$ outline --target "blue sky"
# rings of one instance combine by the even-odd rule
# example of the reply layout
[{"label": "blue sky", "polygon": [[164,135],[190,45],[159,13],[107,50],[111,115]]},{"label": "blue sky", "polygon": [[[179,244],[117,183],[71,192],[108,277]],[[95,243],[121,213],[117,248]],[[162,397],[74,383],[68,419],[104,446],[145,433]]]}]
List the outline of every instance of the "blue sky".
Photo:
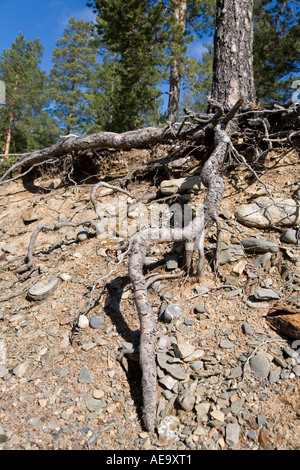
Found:
[{"label": "blue sky", "polygon": [[[44,54],[41,66],[42,69],[49,73],[51,66],[52,51],[54,50],[57,40],[61,38],[70,18],[74,17],[78,20],[82,19],[86,21],[94,20],[94,15],[91,8],[86,7],[86,0],[0,0],[0,55],[4,49],[9,49],[21,31],[27,42],[39,38],[41,43],[44,47]],[[201,58],[201,54],[205,49],[199,41],[195,41],[190,48],[191,55]]]},{"label": "blue sky", "polygon": [[[51,57],[57,41],[63,37],[64,31],[68,24],[70,18],[75,17],[76,20],[90,21],[95,19],[92,8],[86,7],[86,0],[0,0],[0,56],[4,50],[10,48],[21,31],[26,41],[39,39],[44,48],[44,52],[40,68],[48,74],[52,66]],[[199,39],[191,44],[189,50],[191,56],[201,59],[202,54],[206,49]],[[163,95],[163,107],[167,107],[167,95]],[[204,38],[203,43],[211,42],[212,38]],[[167,85],[162,85],[161,90],[166,91],[168,87]]]},{"label": "blue sky", "polygon": [[86,0],[0,0],[0,55],[4,49],[9,49],[21,31],[27,42],[39,38],[41,43],[44,47],[44,55],[41,66],[41,69],[49,73],[51,66],[52,51],[54,50],[57,40],[61,38],[70,18],[74,17],[78,20],[82,19],[86,21],[94,19],[93,12],[91,8],[86,7]]}]

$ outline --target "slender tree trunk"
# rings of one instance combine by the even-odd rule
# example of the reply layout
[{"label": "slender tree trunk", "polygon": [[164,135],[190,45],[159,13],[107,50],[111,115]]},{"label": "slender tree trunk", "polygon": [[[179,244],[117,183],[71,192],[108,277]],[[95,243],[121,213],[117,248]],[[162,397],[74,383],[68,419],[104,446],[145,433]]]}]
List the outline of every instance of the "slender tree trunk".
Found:
[{"label": "slender tree trunk", "polygon": [[[8,130],[7,131],[5,145],[4,150],[4,154],[7,156],[9,154],[11,141],[12,133],[12,129],[15,118],[15,101],[13,100],[10,107],[9,124]],[[17,72],[16,76],[13,91],[16,92],[18,88],[18,79],[19,75]]]},{"label": "slender tree trunk", "polygon": [[224,106],[225,110],[229,110],[238,99],[242,97],[244,100],[243,108],[247,108],[256,102],[256,96],[254,84],[253,65],[253,0],[217,0],[216,11],[216,28],[214,40],[214,54],[213,75],[212,98]]},{"label": "slender tree trunk", "polygon": [[14,120],[14,116],[13,112],[12,112],[9,117],[9,126],[7,131],[5,144],[4,151],[5,156],[8,156],[10,149],[11,140],[12,134],[12,127]]},{"label": "slender tree trunk", "polygon": [[168,120],[171,122],[178,120],[179,112],[180,88],[181,78],[182,54],[182,49],[184,41],[187,1],[185,0],[174,0],[170,2],[174,9],[174,31],[173,35],[171,60],[170,81],[168,111]]}]

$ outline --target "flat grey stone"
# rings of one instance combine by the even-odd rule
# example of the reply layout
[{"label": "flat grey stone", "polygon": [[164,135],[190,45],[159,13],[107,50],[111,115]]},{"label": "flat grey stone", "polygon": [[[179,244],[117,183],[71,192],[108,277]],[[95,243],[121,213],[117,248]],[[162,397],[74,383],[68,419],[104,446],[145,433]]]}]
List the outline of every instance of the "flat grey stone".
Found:
[{"label": "flat grey stone", "polygon": [[280,294],[276,291],[272,289],[262,288],[260,287],[256,289],[254,293],[254,297],[259,300],[276,300],[280,298]]},{"label": "flat grey stone", "polygon": [[2,246],[1,249],[4,253],[13,254],[15,254],[16,253],[18,249],[15,245],[10,244],[6,244]]},{"label": "flat grey stone", "polygon": [[266,252],[255,260],[253,261],[252,266],[257,268],[261,267],[265,267],[266,266],[270,263],[272,255],[272,253],[270,252]]},{"label": "flat grey stone", "polygon": [[253,238],[246,238],[242,240],[242,244],[245,250],[245,251],[255,253],[265,253],[269,252],[274,253],[279,251],[279,249],[278,245],[272,242],[263,239]]},{"label": "flat grey stone", "polygon": [[167,180],[161,182],[160,189],[161,193],[165,195],[171,195],[176,193],[180,193],[191,192],[197,193],[205,187],[201,184],[199,176],[192,176],[183,178]]},{"label": "flat grey stone", "polygon": [[203,402],[195,406],[195,408],[197,415],[199,418],[203,418],[208,415],[211,406],[210,403],[204,402]]},{"label": "flat grey stone", "polygon": [[157,361],[160,367],[164,370],[170,375],[174,378],[178,380],[184,380],[188,378],[188,376],[180,365],[175,363],[176,364],[171,364],[168,362],[171,358],[171,357],[164,353],[158,353],[157,356]]},{"label": "flat grey stone", "polygon": [[268,308],[269,306],[270,305],[266,302],[257,302],[259,301],[254,302],[250,300],[247,300],[246,303],[247,306],[251,308]]},{"label": "flat grey stone", "polygon": [[102,316],[98,316],[92,315],[89,322],[90,327],[94,329],[100,328],[102,326],[104,322],[104,317]]},{"label": "flat grey stone", "polygon": [[177,382],[177,380],[172,377],[168,375],[167,375],[158,380],[160,384],[161,384],[169,390],[172,390],[175,385]]},{"label": "flat grey stone", "polygon": [[45,299],[47,297],[56,289],[60,282],[60,279],[56,277],[51,277],[36,284],[32,286],[29,290],[27,294],[27,299],[36,301]]},{"label": "flat grey stone", "polygon": [[145,257],[144,262],[144,266],[147,267],[152,265],[158,262],[158,258],[154,257]]},{"label": "flat grey stone", "polygon": [[205,313],[206,311],[206,309],[204,305],[202,304],[198,304],[194,309],[194,313]]},{"label": "flat grey stone", "polygon": [[230,247],[227,247],[229,246],[222,242],[221,241],[220,252],[218,257],[218,261],[220,265],[223,265],[229,262],[231,258],[232,253]]},{"label": "flat grey stone", "polygon": [[249,335],[253,335],[254,333],[254,332],[251,326],[246,323],[245,322],[242,326],[242,331],[243,329],[244,334]]},{"label": "flat grey stone", "polygon": [[269,374],[269,382],[271,383],[275,383],[279,381],[281,372],[281,366],[280,368],[279,366],[274,369],[271,370]]},{"label": "flat grey stone", "polygon": [[169,305],[168,305],[163,313],[163,320],[168,323],[169,323],[175,319],[179,318],[182,314],[182,310],[179,304],[171,304]]},{"label": "flat grey stone", "polygon": [[268,377],[270,370],[270,364],[267,356],[263,354],[258,354],[253,356],[250,360],[250,366],[253,372],[254,372],[260,377],[264,379]]},{"label": "flat grey stone", "polygon": [[36,207],[32,207],[22,213],[22,218],[24,223],[29,223],[34,221],[39,220],[44,216],[43,209],[39,206],[34,206]]},{"label": "flat grey stone", "polygon": [[237,414],[240,412],[244,404],[245,400],[244,398],[240,398],[232,403],[230,408],[232,412],[232,413]]},{"label": "flat grey stone", "polygon": [[227,423],[226,429],[225,440],[229,447],[234,447],[238,444],[239,440],[240,432],[240,427],[238,423],[229,423],[228,425]]},{"label": "flat grey stone", "polygon": [[102,409],[106,406],[106,402],[103,400],[96,399],[92,397],[91,397],[86,400],[86,405],[88,410],[92,412],[95,411]]},{"label": "flat grey stone", "polygon": [[92,383],[92,379],[88,370],[86,366],[83,366],[80,371],[78,378],[78,381],[81,383],[89,384]]},{"label": "flat grey stone", "polygon": [[227,339],[222,339],[224,340],[221,340],[219,345],[220,347],[225,349],[229,349],[235,346],[234,342],[231,341]]},{"label": "flat grey stone", "polygon": [[287,229],[283,234],[281,237],[281,241],[285,243],[291,244],[295,244],[298,242],[297,238],[297,234],[296,230],[291,229]]}]

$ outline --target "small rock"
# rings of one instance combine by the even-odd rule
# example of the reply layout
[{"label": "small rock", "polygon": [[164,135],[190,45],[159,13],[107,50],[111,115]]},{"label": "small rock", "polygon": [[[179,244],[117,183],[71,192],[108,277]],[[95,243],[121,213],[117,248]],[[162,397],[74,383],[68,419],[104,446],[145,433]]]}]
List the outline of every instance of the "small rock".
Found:
[{"label": "small rock", "polygon": [[290,229],[289,229],[285,231],[281,237],[281,241],[285,243],[292,244],[297,244],[298,240],[297,239],[297,234],[296,230]]},{"label": "small rock", "polygon": [[63,280],[63,281],[67,281],[71,279],[71,276],[69,274],[65,273],[61,273],[59,276],[59,278]]},{"label": "small rock", "polygon": [[86,366],[83,366],[80,371],[78,378],[78,381],[81,383],[89,384],[92,383],[92,379],[88,370]]},{"label": "small rock", "polygon": [[257,432],[255,430],[251,429],[247,432],[247,437],[252,440],[255,441],[256,441],[257,437]]},{"label": "small rock", "polygon": [[173,270],[178,268],[178,260],[176,255],[168,255],[166,258],[166,266],[167,270]]},{"label": "small rock", "polygon": [[246,304],[248,307],[256,309],[257,308],[268,308],[269,306],[270,305],[266,302],[260,302],[256,301],[254,302],[250,300],[248,300],[247,299]]},{"label": "small rock", "polygon": [[86,231],[82,230],[77,233],[77,238],[79,241],[83,241],[87,239],[89,235],[90,234]]},{"label": "small rock", "polygon": [[194,313],[205,313],[206,311],[206,309],[204,305],[202,304],[198,304],[194,309]]},{"label": "small rock", "polygon": [[160,189],[161,193],[165,195],[171,195],[176,193],[195,192],[197,193],[205,187],[201,184],[199,176],[193,176],[177,179],[166,180],[161,182]]},{"label": "small rock", "polygon": [[174,378],[178,380],[185,380],[189,377],[188,376],[184,371],[182,367],[178,364],[171,364],[167,361],[172,358],[166,354],[162,353],[158,353],[156,357],[158,362],[159,366]]},{"label": "small rock", "polygon": [[242,240],[242,243],[244,248],[247,252],[258,253],[265,253],[269,252],[274,253],[279,251],[279,248],[277,244],[267,241],[263,239],[253,238],[247,238]]},{"label": "small rock", "polygon": [[27,295],[28,300],[32,300],[37,301],[42,300],[46,298],[56,289],[60,282],[60,279],[56,277],[52,277],[39,282],[31,287],[28,292]]},{"label": "small rock", "polygon": [[241,410],[244,404],[245,400],[244,398],[241,398],[235,401],[231,404],[231,410],[233,414],[238,414]]},{"label": "small rock", "polygon": [[183,361],[186,362],[198,361],[198,360],[202,358],[205,354],[204,350],[200,349],[195,349],[192,353],[185,357],[184,357]]},{"label": "small rock", "polygon": [[172,390],[176,383],[179,383],[174,378],[168,375],[167,375],[158,380],[160,384],[161,384],[169,390]]},{"label": "small rock", "polygon": [[8,436],[4,434],[0,434],[0,444],[7,442],[9,440]]},{"label": "small rock", "polygon": [[225,349],[229,349],[235,346],[234,342],[231,341],[226,339],[222,339],[224,340],[221,340],[219,345],[220,347]]},{"label": "small rock", "polygon": [[228,423],[226,427],[226,433],[225,440],[229,447],[234,447],[238,444],[239,440],[240,431],[240,427],[238,423]]},{"label": "small rock", "polygon": [[81,314],[78,319],[78,327],[82,329],[84,329],[88,327],[89,325],[89,321],[87,317],[85,315]]},{"label": "small rock", "polygon": [[4,253],[12,254],[12,255],[16,253],[18,249],[15,245],[10,244],[6,244],[2,246],[1,249]]},{"label": "small rock", "polygon": [[231,258],[232,253],[230,249],[226,243],[221,242],[220,247],[220,252],[218,257],[218,261],[220,265],[223,265],[229,262]]},{"label": "small rock", "polygon": [[100,328],[102,326],[104,322],[104,317],[102,316],[98,316],[92,315],[89,322],[90,327],[94,329]]},{"label": "small rock", "polygon": [[254,293],[254,297],[259,300],[277,300],[280,298],[280,294],[276,291],[272,289],[268,289],[259,287],[259,288],[256,289]]},{"label": "small rock", "polygon": [[249,335],[253,335],[254,333],[253,328],[249,325],[246,323],[245,322],[242,326],[242,331],[243,329],[244,334]]},{"label": "small rock", "polygon": [[95,389],[93,392],[93,397],[98,400],[102,398],[103,398],[104,394],[105,393],[101,390]]},{"label": "small rock", "polygon": [[247,261],[243,260],[239,260],[234,266],[232,270],[232,273],[239,276],[240,275],[242,274],[247,264]]},{"label": "small rock", "polygon": [[210,403],[202,402],[195,406],[195,409],[198,417],[203,418],[207,416],[209,412],[211,406]]},{"label": "small rock", "polygon": [[270,262],[272,257],[272,253],[270,252],[266,252],[255,260],[253,261],[252,266],[257,268],[262,267],[266,267]]},{"label": "small rock", "polygon": [[29,366],[29,362],[25,362],[20,364],[13,369],[13,374],[18,378],[22,378],[26,373]]},{"label": "small rock", "polygon": [[214,410],[210,412],[210,416],[214,419],[215,419],[221,422],[224,422],[225,416],[223,412],[219,410]]},{"label": "small rock", "polygon": [[43,210],[41,207],[37,206],[35,207],[33,207],[23,212],[22,215],[23,222],[26,224],[28,224],[37,220],[40,220],[44,215]]},{"label": "small rock", "polygon": [[67,222],[67,217],[65,213],[60,213],[59,216],[58,222],[63,222],[61,223]]},{"label": "small rock", "polygon": [[144,266],[147,267],[152,266],[152,265],[157,263],[158,262],[158,258],[154,257],[152,257],[148,256],[150,257],[145,257],[144,262]]},{"label": "small rock", "polygon": [[253,356],[250,360],[250,366],[252,370],[253,371],[260,377],[264,379],[268,377],[270,370],[270,364],[267,356],[263,354],[258,354]]},{"label": "small rock", "polygon": [[175,319],[178,319],[182,314],[182,310],[179,304],[171,304],[169,305],[168,305],[163,314],[163,320],[167,323],[169,323]]},{"label": "small rock", "polygon": [[194,346],[190,344],[185,342],[181,336],[182,335],[177,334],[177,343],[174,344],[173,347],[174,352],[176,357],[182,359],[188,356],[194,352],[195,348]]},{"label": "small rock", "polygon": [[194,381],[190,386],[188,390],[186,390],[178,396],[177,400],[183,410],[187,411],[191,411],[194,407],[195,403],[195,392],[197,384],[197,381]]},{"label": "small rock", "polygon": [[92,412],[103,409],[106,405],[106,401],[102,400],[95,399],[94,397],[89,397],[86,401],[86,405],[88,410]]}]

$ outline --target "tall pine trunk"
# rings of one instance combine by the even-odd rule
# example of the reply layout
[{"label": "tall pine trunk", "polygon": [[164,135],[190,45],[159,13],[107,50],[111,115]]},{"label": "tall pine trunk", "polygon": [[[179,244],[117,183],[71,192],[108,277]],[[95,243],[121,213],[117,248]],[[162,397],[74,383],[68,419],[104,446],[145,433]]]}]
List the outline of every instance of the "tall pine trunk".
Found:
[{"label": "tall pine trunk", "polygon": [[256,102],[256,96],[254,84],[253,63],[253,0],[217,0],[216,9],[216,28],[214,40],[214,54],[213,75],[212,98],[220,103],[224,106],[225,110],[229,110],[236,102],[240,98],[244,99],[244,108],[248,107]]},{"label": "tall pine trunk", "polygon": [[168,107],[168,121],[173,122],[178,121],[179,111],[180,90],[181,80],[182,54],[182,49],[184,42],[184,37],[186,18],[187,0],[172,0],[171,4],[174,10],[174,19],[172,43],[170,78],[169,98]]},{"label": "tall pine trunk", "polygon": [[[13,100],[10,107],[9,120],[9,124],[8,129],[6,135],[6,139],[5,143],[4,152],[5,156],[9,156],[10,146],[12,137],[12,133],[13,125],[15,118],[15,101]],[[15,93],[18,89],[19,73],[16,73],[15,82],[13,90]]]},{"label": "tall pine trunk", "polygon": [[9,117],[9,126],[6,135],[6,139],[5,143],[4,152],[5,156],[8,156],[9,154],[11,141],[12,135],[12,128],[14,120],[14,116],[13,112],[12,112]]}]

